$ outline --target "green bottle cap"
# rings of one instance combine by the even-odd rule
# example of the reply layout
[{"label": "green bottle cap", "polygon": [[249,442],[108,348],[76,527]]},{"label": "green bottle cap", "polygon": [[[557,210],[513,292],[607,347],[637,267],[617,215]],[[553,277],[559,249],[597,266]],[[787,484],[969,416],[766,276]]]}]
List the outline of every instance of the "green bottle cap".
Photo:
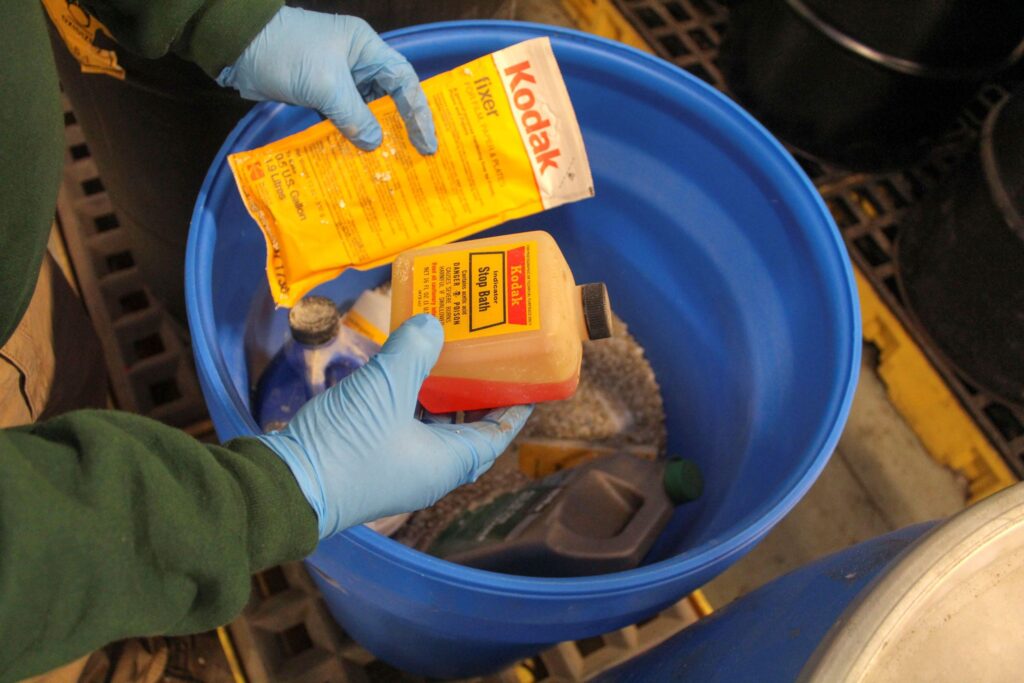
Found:
[{"label": "green bottle cap", "polygon": [[696,500],[703,492],[703,479],[698,465],[692,461],[673,457],[666,462],[663,478],[664,488],[672,502],[677,505]]}]

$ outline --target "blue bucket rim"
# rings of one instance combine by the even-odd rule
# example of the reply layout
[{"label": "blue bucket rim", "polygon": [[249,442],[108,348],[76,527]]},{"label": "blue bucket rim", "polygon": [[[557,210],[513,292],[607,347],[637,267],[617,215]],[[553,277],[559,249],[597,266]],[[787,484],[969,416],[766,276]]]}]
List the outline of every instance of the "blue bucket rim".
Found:
[{"label": "blue bucket rim", "polygon": [[[824,229],[825,248],[831,246],[845,280],[846,305],[851,331],[848,337],[850,359],[840,401],[824,424],[831,424],[826,433],[820,428],[808,450],[818,451],[802,473],[794,473],[792,485],[770,507],[748,523],[749,515],[737,521],[722,537],[722,542],[709,542],[659,562],[623,572],[588,577],[544,578],[504,574],[462,566],[422,553],[360,525],[324,541],[320,545],[344,540],[379,558],[444,583],[493,593],[545,597],[580,597],[657,586],[735,558],[758,541],[794,507],[818,477],[834,451],[850,411],[860,369],[861,349],[861,321],[854,272],[837,226],[813,184],[790,154],[764,127],[732,100],[692,74],[658,57],[622,43],[569,28],[526,22],[499,20],[462,20],[431,23],[404,28],[382,34],[388,42],[406,37],[456,30],[515,31],[524,38],[546,36],[603,48],[602,54],[618,54],[641,70],[682,82],[711,109],[719,111],[745,141],[763,147],[776,167],[799,191],[788,199],[802,196],[809,205],[799,212],[816,219]],[[238,396],[223,360],[215,357],[204,340],[217,338],[211,306],[200,311],[200,290],[211,291],[211,268],[192,268],[196,264],[212,265],[212,241],[198,239],[207,199],[220,173],[229,172],[225,159],[233,145],[249,131],[254,122],[290,105],[263,101],[246,114],[227,137],[210,166],[196,200],[186,249],[186,301],[189,326],[204,333],[192,337],[199,372],[208,366],[216,369],[218,382],[227,389],[233,431],[247,436],[259,434],[257,424]],[[309,559],[315,565],[320,546]]]}]

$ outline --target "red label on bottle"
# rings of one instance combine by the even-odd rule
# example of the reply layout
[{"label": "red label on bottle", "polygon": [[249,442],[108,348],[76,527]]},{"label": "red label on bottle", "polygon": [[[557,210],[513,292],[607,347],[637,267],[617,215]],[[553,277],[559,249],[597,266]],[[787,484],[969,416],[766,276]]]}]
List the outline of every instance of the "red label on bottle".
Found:
[{"label": "red label on bottle", "polygon": [[527,275],[525,247],[521,246],[507,251],[507,266],[508,318],[508,324],[521,325],[526,325],[528,321],[527,305]]}]

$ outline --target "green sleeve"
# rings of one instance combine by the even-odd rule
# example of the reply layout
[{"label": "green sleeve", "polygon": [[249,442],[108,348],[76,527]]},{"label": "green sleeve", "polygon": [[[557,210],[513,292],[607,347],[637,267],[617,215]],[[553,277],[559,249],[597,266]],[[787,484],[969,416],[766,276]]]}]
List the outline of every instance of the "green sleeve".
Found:
[{"label": "green sleeve", "polygon": [[207,630],[231,620],[248,600],[252,573],[278,563],[298,559],[312,551],[317,540],[317,520],[286,464],[256,439],[238,439],[223,446],[204,445],[180,431],[139,416],[111,411],[79,411],[42,423],[0,431],[0,681],[18,680],[71,660],[116,639],[131,636],[186,633]]},{"label": "green sleeve", "polygon": [[83,0],[81,4],[104,23],[118,43],[144,57],[157,58],[173,52],[197,64],[214,79],[223,68],[232,64],[255,36],[283,5],[283,0]]}]

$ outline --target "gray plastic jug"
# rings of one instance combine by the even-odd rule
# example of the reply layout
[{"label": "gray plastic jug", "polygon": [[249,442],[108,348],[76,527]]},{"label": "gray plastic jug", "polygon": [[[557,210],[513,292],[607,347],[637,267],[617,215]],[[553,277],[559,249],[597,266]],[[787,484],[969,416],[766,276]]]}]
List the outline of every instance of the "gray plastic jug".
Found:
[{"label": "gray plastic jug", "polygon": [[694,463],[679,459],[652,461],[621,453],[592,460],[578,467],[558,472],[520,490],[505,495],[456,519],[431,546],[430,553],[453,562],[488,570],[534,576],[559,577],[592,575],[626,570],[638,566],[674,512],[675,505],[695,499],[700,493],[702,479]]}]

